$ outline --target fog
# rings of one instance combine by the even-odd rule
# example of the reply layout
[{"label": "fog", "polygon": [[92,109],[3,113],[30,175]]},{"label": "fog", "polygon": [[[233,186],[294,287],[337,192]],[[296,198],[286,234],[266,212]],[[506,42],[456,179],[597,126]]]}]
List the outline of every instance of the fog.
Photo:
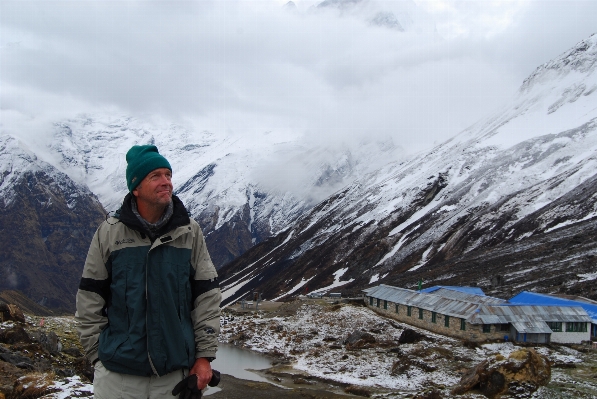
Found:
[{"label": "fog", "polygon": [[[318,1],[295,1],[295,8],[278,1],[112,1],[108,2],[0,1],[0,100],[1,132],[41,141],[49,131],[48,124],[80,114],[102,112],[168,120],[221,134],[258,135],[266,131],[297,134],[310,142],[358,144],[364,138],[392,141],[409,153],[425,149],[452,136],[500,106],[508,103],[526,76],[539,65],[550,60],[597,30],[597,1],[381,1],[341,2],[344,6],[317,7]],[[372,21],[381,12],[394,14],[401,28],[375,25]]]}]

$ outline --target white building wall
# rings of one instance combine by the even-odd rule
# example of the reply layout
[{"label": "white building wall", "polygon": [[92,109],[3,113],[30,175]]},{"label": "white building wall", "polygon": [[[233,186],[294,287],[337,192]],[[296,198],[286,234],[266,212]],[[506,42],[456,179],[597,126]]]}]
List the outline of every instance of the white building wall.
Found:
[{"label": "white building wall", "polygon": [[553,332],[551,335],[551,343],[581,343],[581,341],[586,341],[590,340],[590,331],[584,332],[568,332],[562,331],[564,332]]}]

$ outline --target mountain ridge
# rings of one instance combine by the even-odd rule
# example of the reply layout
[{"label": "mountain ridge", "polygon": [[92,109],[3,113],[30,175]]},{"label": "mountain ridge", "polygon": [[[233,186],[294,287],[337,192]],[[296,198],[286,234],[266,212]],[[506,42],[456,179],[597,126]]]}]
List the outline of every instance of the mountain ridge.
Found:
[{"label": "mountain ridge", "polygon": [[[430,151],[400,163],[391,164],[355,182],[313,208],[309,213],[300,217],[287,233],[293,238],[272,250],[260,260],[261,250],[239,258],[221,270],[224,295],[229,302],[248,293],[250,289],[262,291],[267,298],[297,295],[296,287],[309,284],[311,290],[325,290],[332,286],[354,293],[378,281],[412,287],[419,279],[438,279],[434,267],[455,266],[458,260],[470,253],[479,254],[506,244],[511,246],[513,262],[530,262],[516,245],[543,233],[553,238],[552,247],[557,248],[570,237],[557,237],[556,231],[574,229],[566,226],[580,223],[590,232],[597,213],[595,185],[597,156],[596,111],[592,87],[596,85],[597,35],[593,35],[551,62],[539,67],[523,84],[512,104]],[[461,271],[460,282],[483,285],[487,289],[495,288],[477,267],[466,273]],[[506,281],[501,293],[526,285],[514,278]],[[500,265],[493,273],[508,276],[508,265]],[[284,269],[284,278],[271,278],[275,267]],[[581,275],[591,271],[586,264],[575,266]],[[551,289],[541,286],[539,278],[531,282],[541,289]],[[574,91],[574,101],[570,101],[571,88],[585,88]],[[515,273],[524,273],[524,267],[515,267]],[[574,264],[573,256],[561,263]],[[450,272],[446,271],[445,279],[451,281]],[[575,291],[573,282],[566,290]],[[584,238],[589,233],[576,232]],[[585,295],[595,295],[590,289]],[[491,258],[483,260],[490,265]]]}]

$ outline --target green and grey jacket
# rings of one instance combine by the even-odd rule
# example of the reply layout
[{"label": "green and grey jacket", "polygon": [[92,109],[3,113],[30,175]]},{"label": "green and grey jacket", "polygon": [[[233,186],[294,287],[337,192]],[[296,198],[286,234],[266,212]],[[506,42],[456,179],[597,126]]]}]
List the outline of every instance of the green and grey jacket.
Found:
[{"label": "green and grey jacket", "polygon": [[221,296],[215,268],[210,259],[202,232],[198,224],[189,217],[181,201],[173,195],[173,216],[152,243],[139,220],[131,210],[129,193],[118,212],[100,225],[93,238],[86,260],[76,300],[76,318],[81,342],[91,363],[99,358],[106,369],[120,373],[144,376],[161,375],[183,368],[191,368],[196,358],[203,357],[214,358],[217,350]]}]

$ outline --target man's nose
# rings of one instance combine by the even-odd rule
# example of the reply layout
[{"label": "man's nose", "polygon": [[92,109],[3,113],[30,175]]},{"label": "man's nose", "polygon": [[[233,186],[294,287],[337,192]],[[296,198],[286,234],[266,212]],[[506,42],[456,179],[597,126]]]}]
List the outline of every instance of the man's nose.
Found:
[{"label": "man's nose", "polygon": [[160,177],[159,182],[160,185],[171,185],[171,179],[165,175],[164,175]]}]

